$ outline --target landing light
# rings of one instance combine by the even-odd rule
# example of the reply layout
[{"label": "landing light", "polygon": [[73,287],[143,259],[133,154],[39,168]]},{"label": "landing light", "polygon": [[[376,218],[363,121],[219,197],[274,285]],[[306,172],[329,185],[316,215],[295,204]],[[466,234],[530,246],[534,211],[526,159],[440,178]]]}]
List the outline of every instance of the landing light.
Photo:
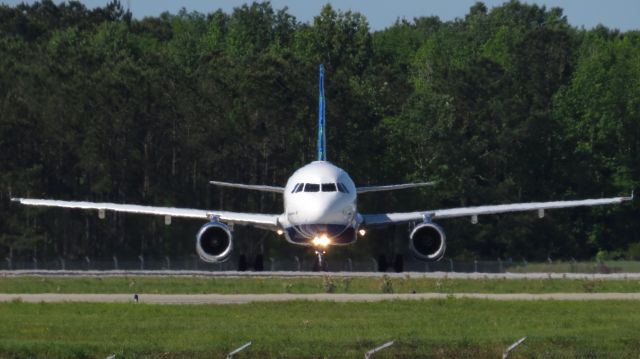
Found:
[{"label": "landing light", "polygon": [[365,236],[366,232],[366,230],[364,229],[359,229],[358,232],[360,235],[361,236]]},{"label": "landing light", "polygon": [[327,247],[331,242],[330,238],[325,234],[322,234],[322,235],[314,237],[312,240],[312,244],[317,247]]},{"label": "landing light", "polygon": [[278,229],[277,232],[278,235],[281,235],[285,232],[281,229]]}]

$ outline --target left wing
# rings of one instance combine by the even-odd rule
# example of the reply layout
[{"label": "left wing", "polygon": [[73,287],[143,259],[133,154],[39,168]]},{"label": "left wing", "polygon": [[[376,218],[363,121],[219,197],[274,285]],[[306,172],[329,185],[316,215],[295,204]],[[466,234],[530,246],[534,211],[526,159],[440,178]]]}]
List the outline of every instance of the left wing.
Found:
[{"label": "left wing", "polygon": [[356,190],[357,194],[372,192],[387,191],[403,189],[419,187],[427,186],[431,186],[435,184],[435,182],[422,182],[418,183],[414,183],[396,184],[392,185],[372,186],[357,187]]},{"label": "left wing", "polygon": [[12,198],[12,201],[20,203],[24,205],[92,210],[97,210],[102,219],[106,210],[118,212],[132,213],[153,215],[165,217],[165,221],[170,223],[170,217],[190,218],[206,220],[212,219],[216,217],[222,222],[234,224],[253,226],[260,228],[271,230],[276,230],[278,227],[278,214],[268,214],[246,213],[222,211],[216,211],[168,207],[160,207],[140,205],[108,203],[102,203],[79,201],[67,201],[40,199],[22,198]]},{"label": "left wing", "polygon": [[521,203],[454,208],[448,209],[431,210],[420,212],[391,213],[379,214],[362,214],[363,224],[370,226],[381,226],[398,223],[413,222],[422,221],[426,219],[441,219],[471,216],[473,222],[477,222],[477,216],[481,215],[529,211],[538,211],[539,216],[544,216],[544,210],[551,209],[586,206],[593,206],[622,203],[633,199],[633,192],[630,197],[620,197],[566,201],[539,202],[527,203]]},{"label": "left wing", "polygon": [[253,190],[265,192],[284,193],[284,187],[273,186],[263,185],[254,185],[248,184],[234,183],[218,181],[210,181],[210,184],[223,187],[227,187]]}]

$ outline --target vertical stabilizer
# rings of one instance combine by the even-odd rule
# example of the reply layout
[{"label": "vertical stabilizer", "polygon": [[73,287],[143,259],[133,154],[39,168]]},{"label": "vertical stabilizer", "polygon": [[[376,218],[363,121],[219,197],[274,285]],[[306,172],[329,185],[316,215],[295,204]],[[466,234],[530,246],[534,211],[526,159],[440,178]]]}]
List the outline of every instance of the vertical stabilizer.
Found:
[{"label": "vertical stabilizer", "polygon": [[318,154],[318,161],[327,161],[326,152],[326,144],[325,121],[325,112],[324,89],[324,67],[321,63],[320,67],[319,80],[319,115],[318,138],[318,142],[317,146]]}]

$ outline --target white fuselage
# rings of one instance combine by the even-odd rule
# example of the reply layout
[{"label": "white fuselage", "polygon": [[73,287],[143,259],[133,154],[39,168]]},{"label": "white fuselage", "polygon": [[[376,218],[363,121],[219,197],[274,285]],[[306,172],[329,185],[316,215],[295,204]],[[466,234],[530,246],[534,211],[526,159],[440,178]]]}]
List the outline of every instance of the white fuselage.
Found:
[{"label": "white fuselage", "polygon": [[354,242],[359,221],[356,204],[356,186],[345,171],[326,161],[315,161],[297,170],[289,179],[286,185],[284,193],[284,207],[285,211],[279,222],[282,227],[288,241],[296,244],[309,245],[316,245],[314,241],[321,237],[328,238],[329,242],[327,245],[340,245]]}]

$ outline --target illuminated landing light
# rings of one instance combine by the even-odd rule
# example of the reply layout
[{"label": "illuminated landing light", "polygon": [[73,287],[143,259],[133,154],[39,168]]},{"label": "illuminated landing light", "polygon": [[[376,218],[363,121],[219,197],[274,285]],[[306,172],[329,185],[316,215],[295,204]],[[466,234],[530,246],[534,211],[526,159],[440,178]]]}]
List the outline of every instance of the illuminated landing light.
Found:
[{"label": "illuminated landing light", "polygon": [[283,235],[284,231],[282,229],[278,229],[277,232],[278,235]]},{"label": "illuminated landing light", "polygon": [[322,235],[314,237],[312,240],[312,244],[317,247],[327,247],[331,242],[330,238],[325,234],[322,234]]},{"label": "illuminated landing light", "polygon": [[364,229],[359,229],[358,232],[360,235],[361,236],[365,236],[366,234],[366,230]]}]

